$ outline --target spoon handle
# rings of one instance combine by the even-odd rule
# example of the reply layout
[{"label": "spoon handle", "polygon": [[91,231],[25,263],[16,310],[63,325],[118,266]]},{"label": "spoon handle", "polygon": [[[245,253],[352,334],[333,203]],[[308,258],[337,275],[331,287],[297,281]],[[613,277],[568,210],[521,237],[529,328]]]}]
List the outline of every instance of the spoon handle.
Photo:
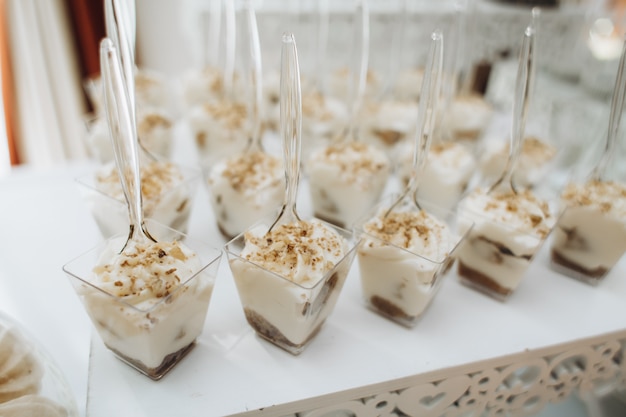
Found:
[{"label": "spoon handle", "polygon": [[492,191],[502,184],[508,184],[514,193],[516,191],[513,181],[514,169],[521,153],[529,105],[529,100],[531,93],[531,87],[534,76],[534,55],[535,51],[534,38],[534,29],[531,27],[527,27],[524,33],[522,47],[520,54],[514,96],[509,155],[505,169],[502,175],[491,187],[489,191]]},{"label": "spoon handle", "polygon": [[415,202],[420,178],[427,161],[427,157],[432,141],[438,100],[441,92],[441,79],[443,63],[443,36],[441,32],[437,31],[431,35],[431,44],[428,59],[421,90],[423,93],[420,98],[418,110],[418,121],[415,140],[415,145],[413,157],[413,171],[409,188],[410,192],[414,195]]},{"label": "spoon handle", "polygon": [[355,29],[354,40],[358,42],[358,46],[355,50],[356,52],[352,62],[355,67],[352,71],[352,84],[351,111],[347,135],[350,140],[356,138],[357,120],[363,103],[367,82],[367,77],[369,61],[370,21],[369,10],[367,0],[358,0],[355,18]]},{"label": "spoon handle", "polygon": [[282,40],[281,73],[280,112],[281,134],[283,141],[286,183],[287,183],[284,209],[291,213],[297,218],[296,208],[297,188],[298,188],[301,151],[301,94],[300,75],[297,51],[294,34],[283,34]]},{"label": "spoon handle", "polygon": [[244,4],[245,11],[249,50],[249,64],[252,92],[253,97],[250,103],[253,127],[249,150],[254,151],[259,151],[262,149],[261,142],[262,121],[261,120],[260,111],[262,104],[262,60],[259,36],[256,14],[250,0]]},{"label": "spoon handle", "polygon": [[601,180],[607,167],[613,156],[616,143],[621,122],[625,98],[626,88],[626,76],[624,73],[626,69],[625,60],[626,62],[626,41],[624,41],[620,58],[611,104],[609,119],[609,123],[605,148],[601,158],[599,162],[592,172],[592,179]]},{"label": "spoon handle", "polygon": [[129,239],[137,233],[153,240],[145,229],[143,216],[138,143],[136,132],[132,127],[128,93],[122,72],[121,64],[117,50],[109,38],[105,38],[101,43],[100,54],[104,91],[105,107],[114,149],[115,158],[122,187],[129,209],[130,230]]},{"label": "spoon handle", "polygon": [[225,0],[225,30],[224,35],[226,44],[225,48],[225,67],[223,77],[224,89],[227,97],[232,99],[233,95],[234,73],[236,45],[236,20],[234,0]]},{"label": "spoon handle", "polygon": [[408,185],[397,199],[389,208],[385,214],[385,217],[410,194],[415,206],[420,207],[417,197],[420,177],[426,164],[427,157],[432,139],[438,100],[441,93],[441,82],[443,62],[443,36],[440,31],[436,31],[431,34],[431,41],[422,84],[418,112],[418,120],[413,151],[412,171]]},{"label": "spoon handle", "polygon": [[[118,52],[128,93],[130,108],[133,109],[133,118],[135,105],[134,77],[135,55],[134,57],[135,34],[135,27],[134,25],[135,13],[134,1],[128,1],[124,7],[119,0],[105,0],[105,20],[107,37],[112,40],[113,44],[118,50]],[[132,120],[133,126],[137,121]]]}]

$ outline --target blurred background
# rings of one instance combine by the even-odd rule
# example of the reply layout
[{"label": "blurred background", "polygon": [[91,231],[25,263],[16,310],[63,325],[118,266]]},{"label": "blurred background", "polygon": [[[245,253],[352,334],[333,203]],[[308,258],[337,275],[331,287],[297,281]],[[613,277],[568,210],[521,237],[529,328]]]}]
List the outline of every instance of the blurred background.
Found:
[{"label": "blurred background", "polygon": [[[0,68],[2,79],[2,113],[0,128],[0,174],[22,164],[42,167],[90,157],[84,140],[85,118],[92,109],[84,88],[85,82],[99,75],[98,43],[105,34],[102,0],[0,0]],[[485,93],[494,104],[507,103],[510,81],[500,64],[515,55],[520,32],[528,23],[531,7],[542,8],[539,67],[553,78],[548,84],[564,82],[582,86],[602,103],[609,100],[623,33],[625,0],[594,0],[500,1],[474,0],[469,2],[463,64],[473,75],[474,87]],[[175,83],[186,70],[199,67],[207,61],[207,23],[211,0],[137,0],[137,63],[139,67],[157,71]],[[425,35],[435,28],[449,29],[454,27],[459,1],[397,0],[388,1],[372,0],[370,67],[383,72],[388,71],[390,48],[399,20],[406,18],[399,67],[419,66],[426,50]],[[255,4],[258,16],[264,68],[267,72],[278,67],[280,33],[292,30],[298,39],[303,77],[319,71],[316,47],[316,11],[320,2],[309,0],[257,0]],[[325,63],[328,68],[348,65],[351,37],[350,21],[354,1],[328,1],[331,15]],[[552,95],[550,99],[551,112],[562,101],[570,98]],[[541,77],[536,90],[541,91]]]}]

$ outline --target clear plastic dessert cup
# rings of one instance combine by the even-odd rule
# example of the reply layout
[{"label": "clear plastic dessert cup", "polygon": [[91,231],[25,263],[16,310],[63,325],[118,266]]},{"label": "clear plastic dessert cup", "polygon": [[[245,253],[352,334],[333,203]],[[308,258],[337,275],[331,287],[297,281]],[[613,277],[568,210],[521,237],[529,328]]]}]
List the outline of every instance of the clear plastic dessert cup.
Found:
[{"label": "clear plastic dessert cup", "polygon": [[378,202],[387,184],[391,169],[391,164],[384,150],[362,142],[352,141],[344,141],[315,150],[306,161],[305,170],[308,177],[310,194],[314,216],[341,227],[350,227],[354,221]]},{"label": "clear plastic dessert cup", "polygon": [[[202,333],[222,253],[218,250],[149,219],[145,219],[148,230],[160,242],[177,242],[174,247],[182,248],[182,252],[166,245],[164,252],[158,251],[158,258],[175,257],[185,263],[185,268],[169,269],[164,275],[171,275],[176,283],[169,285],[164,281],[147,283],[145,278],[135,278],[134,274],[138,274],[137,269],[133,269],[133,274],[119,275],[111,274],[108,280],[98,279],[98,275],[113,263],[122,247],[127,237],[127,233],[110,238],[63,266],[79,298],[104,344],[122,361],[154,380],[160,379],[180,361],[195,345],[196,338]],[[147,266],[140,266],[148,271],[150,266],[161,262],[152,257]],[[121,261],[122,269],[113,264],[113,270],[123,269],[130,261]]]},{"label": "clear plastic dessert cup", "polygon": [[[317,334],[326,320],[333,311],[350,269],[356,253],[356,242],[351,232],[320,221],[324,225],[344,240],[344,251],[331,268],[320,277],[298,283],[285,275],[273,271],[257,262],[248,259],[242,253],[246,245],[246,233],[253,231],[261,232],[256,236],[263,236],[273,222],[274,217],[259,222],[226,244],[225,249],[247,322],[260,337],[294,355],[300,354]],[[284,253],[299,253],[298,249],[287,246],[283,248]],[[320,262],[328,262],[322,256]]]},{"label": "clear plastic dessert cup", "polygon": [[551,266],[553,270],[591,285],[598,285],[607,275],[626,252],[626,185],[613,182],[590,181],[583,184],[572,183],[565,189],[562,198],[565,209],[554,229],[551,240]]},{"label": "clear plastic dessert cup", "polygon": [[[515,202],[499,201],[503,204],[497,207],[498,197],[486,203],[486,207],[499,211],[496,215],[488,215],[464,204],[463,199],[456,208],[462,216],[460,220],[467,219],[472,220],[473,224],[470,232],[457,252],[457,272],[462,283],[500,301],[505,301],[514,293],[534,258],[551,232],[557,217],[547,205],[535,205],[535,202],[524,208],[519,206]],[[462,232],[467,226],[462,223],[458,225]],[[533,207],[532,213],[525,210],[529,207]]]},{"label": "clear plastic dessert cup", "polygon": [[[464,221],[464,231],[459,229],[460,221],[456,211],[444,209],[425,202],[420,202],[421,211],[414,209],[409,212],[394,211],[383,220],[384,215],[397,197],[392,196],[379,204],[355,224],[355,234],[361,238],[357,251],[363,297],[367,307],[378,314],[406,327],[415,327],[437,294],[443,278],[453,265],[456,251],[471,229],[471,221]],[[413,240],[406,238],[412,233],[408,229],[416,230]],[[408,221],[406,225],[399,224],[401,220]]]},{"label": "clear plastic dessert cup", "polygon": [[[200,171],[175,166],[182,176],[176,182],[161,189],[158,184],[158,176],[154,176],[151,180],[142,182],[144,215],[175,230],[186,233],[195,195],[202,175]],[[123,195],[121,185],[118,178],[113,191],[111,183],[105,184],[96,180],[96,175],[90,174],[77,179],[82,196],[90,211],[101,233],[104,238],[128,232],[128,207]],[[105,167],[110,167],[111,172],[116,169],[112,162]]]},{"label": "clear plastic dessert cup", "polygon": [[0,310],[0,416],[77,417],[79,414],[73,394],[63,372],[38,342],[14,320]]},{"label": "clear plastic dessert cup", "polygon": [[281,160],[264,152],[248,152],[219,161],[205,172],[204,184],[208,192],[210,204],[214,213],[218,229],[227,240],[231,240],[259,220],[278,212],[284,195],[284,168]]}]

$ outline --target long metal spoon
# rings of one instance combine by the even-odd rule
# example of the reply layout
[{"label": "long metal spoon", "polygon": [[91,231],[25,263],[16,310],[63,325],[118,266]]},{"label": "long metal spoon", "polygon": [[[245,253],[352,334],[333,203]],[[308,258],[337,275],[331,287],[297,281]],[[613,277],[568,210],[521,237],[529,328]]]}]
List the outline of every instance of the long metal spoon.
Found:
[{"label": "long metal spoon", "polygon": [[624,104],[626,93],[626,77],[624,73],[626,69],[625,60],[626,62],[626,39],[623,45],[618,68],[616,78],[611,104],[608,129],[605,148],[601,157],[598,163],[592,171],[591,176],[591,180],[602,180],[615,152],[615,148],[624,108]]},{"label": "long metal spoon", "polygon": [[280,131],[283,141],[286,187],[284,203],[278,216],[267,232],[268,234],[276,225],[301,221],[296,209],[297,192],[300,172],[302,103],[301,96],[300,73],[295,37],[292,33],[285,33],[282,37],[281,64],[280,113]]},{"label": "long metal spoon", "polygon": [[520,53],[513,107],[513,116],[511,132],[509,155],[507,161],[504,171],[498,180],[489,188],[488,193],[494,192],[496,190],[504,192],[506,189],[501,187],[508,187],[512,193],[518,194],[514,184],[513,174],[521,153],[524,134],[528,111],[532,83],[534,76],[534,29],[528,26],[524,32],[522,48]]},{"label": "long metal spoon", "polygon": [[410,180],[404,191],[385,213],[385,218],[401,203],[410,201],[417,209],[421,209],[417,197],[421,176],[423,172],[432,140],[437,106],[441,90],[441,83],[443,60],[443,35],[438,31],[431,34],[430,48],[423,80],[418,111],[418,120],[413,157],[413,162]]},{"label": "long metal spoon", "polygon": [[129,97],[124,78],[118,53],[113,43],[108,37],[101,42],[100,51],[101,69],[103,78],[105,107],[113,144],[116,163],[123,191],[128,205],[130,228],[127,240],[120,252],[124,250],[131,240],[144,242],[149,241],[156,242],[147,229],[144,222],[142,200],[138,141],[136,131],[132,127]]}]

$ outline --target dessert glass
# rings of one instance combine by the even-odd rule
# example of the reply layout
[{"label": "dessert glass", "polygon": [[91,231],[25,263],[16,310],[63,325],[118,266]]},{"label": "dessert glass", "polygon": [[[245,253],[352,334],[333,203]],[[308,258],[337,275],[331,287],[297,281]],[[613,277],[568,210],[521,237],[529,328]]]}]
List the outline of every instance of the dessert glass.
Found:
[{"label": "dessert glass", "polygon": [[70,386],[63,373],[56,363],[34,337],[12,318],[0,311],[0,380],[0,416],[55,416],[78,417],[79,413]]},{"label": "dessert glass", "polygon": [[551,259],[552,267],[568,275],[593,285],[598,284],[613,267],[626,251],[626,185],[621,180],[618,167],[623,167],[623,158],[615,158],[620,152],[618,146],[619,128],[623,114],[626,95],[626,41],[623,42],[611,105],[607,134],[603,151],[590,174],[585,181],[571,181],[560,197],[566,208],[558,223],[552,244]]},{"label": "dessert glass", "polygon": [[262,152],[237,155],[219,162],[205,175],[204,182],[209,195],[211,206],[214,212],[218,228],[224,237],[230,240],[267,215],[276,213],[280,207],[280,202],[284,194],[284,172],[281,161]]},{"label": "dessert glass", "polygon": [[[513,223],[518,220],[511,217],[498,215],[488,216],[474,208],[468,207],[463,199],[457,208],[462,216],[459,226],[461,231],[471,227],[469,234],[457,252],[458,274],[462,283],[501,301],[505,301],[517,288],[528,268],[552,229],[556,216],[552,214],[547,206],[537,206],[535,211],[526,213],[525,217],[530,224],[537,224],[540,228],[530,227],[526,224],[516,227]],[[523,208],[518,208],[512,202],[505,210],[515,213]],[[485,207],[499,209],[487,202]],[[464,224],[465,219],[472,220],[473,224]]]},{"label": "dessert glass", "polygon": [[[318,332],[327,318],[333,311],[350,269],[356,253],[356,242],[352,232],[324,223],[328,227],[336,232],[348,242],[348,249],[340,260],[316,282],[300,284],[289,279],[241,256],[245,243],[245,233],[241,234],[226,244],[225,249],[247,321],[259,336],[294,355],[301,353]],[[276,218],[272,216],[252,226],[249,231],[262,226],[266,231]]]},{"label": "dessert glass", "polygon": [[[144,192],[144,208],[146,216],[176,230],[186,233],[198,183],[201,178],[201,171],[176,166],[184,178],[180,182],[170,189],[156,197],[148,198]],[[114,196],[104,191],[96,181],[93,173],[77,179],[83,199],[87,204],[98,227],[103,237],[107,238],[122,233],[127,233],[128,227],[128,207],[120,188],[120,196]],[[111,169],[115,168],[111,164]]]},{"label": "dessert glass", "polygon": [[112,294],[95,281],[94,266],[98,265],[105,249],[115,247],[121,249],[127,238],[127,233],[109,238],[84,254],[67,263],[63,268],[104,344],[121,360],[145,375],[155,380],[160,379],[180,361],[195,345],[196,338],[202,333],[222,253],[218,250],[147,218],[145,223],[152,235],[160,241],[175,240],[181,242],[196,254],[200,262],[191,275],[181,276],[178,285],[169,290],[169,294],[149,303],[147,307],[131,303],[123,297]]},{"label": "dessert glass", "polygon": [[393,195],[384,200],[355,224],[355,234],[361,238],[357,251],[363,297],[366,305],[369,309],[399,324],[409,327],[414,327],[425,312],[439,290],[443,278],[453,265],[456,251],[471,229],[471,222],[464,222],[465,227],[463,231],[459,230],[459,214],[453,210],[447,210],[420,200],[420,208],[439,224],[447,227],[449,233],[428,233],[435,239],[426,239],[430,246],[412,250],[368,232],[365,227],[367,223],[375,219],[385,212],[398,197]]},{"label": "dessert glass", "polygon": [[626,252],[626,185],[611,181],[592,181],[581,184],[570,183],[561,197],[565,208],[554,230],[551,242],[551,267],[558,272],[591,285],[598,285]]}]

